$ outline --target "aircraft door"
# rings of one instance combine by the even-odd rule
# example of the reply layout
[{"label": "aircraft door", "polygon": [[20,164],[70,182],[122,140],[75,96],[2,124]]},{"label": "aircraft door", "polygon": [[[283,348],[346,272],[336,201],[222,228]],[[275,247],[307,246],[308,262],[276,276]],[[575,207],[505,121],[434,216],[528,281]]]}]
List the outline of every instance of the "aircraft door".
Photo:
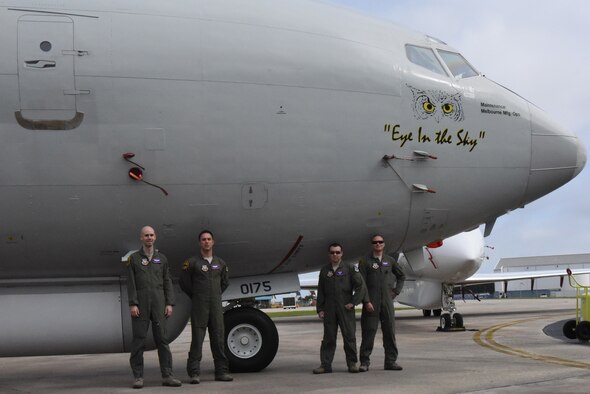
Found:
[{"label": "aircraft door", "polygon": [[27,15],[20,18],[18,22],[18,73],[20,100],[20,110],[15,115],[20,125],[28,129],[43,130],[62,130],[76,128],[81,122],[83,115],[76,112],[76,94],[74,74],[74,56],[83,53],[74,50],[74,23],[70,18],[62,16],[49,16]]}]

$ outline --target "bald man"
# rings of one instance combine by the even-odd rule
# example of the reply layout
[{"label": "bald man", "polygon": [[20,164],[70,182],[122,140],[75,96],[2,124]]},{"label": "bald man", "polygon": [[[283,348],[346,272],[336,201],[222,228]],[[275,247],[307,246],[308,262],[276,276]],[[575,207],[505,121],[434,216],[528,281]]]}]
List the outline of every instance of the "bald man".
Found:
[{"label": "bald man", "polygon": [[172,357],[169,347],[166,329],[166,319],[172,315],[174,302],[174,292],[167,259],[164,255],[154,248],[156,237],[154,229],[149,226],[144,226],[140,233],[141,249],[130,255],[127,263],[128,275],[127,282],[129,305],[132,318],[133,339],[130,357],[130,363],[135,379],[132,387],[138,389],[143,387],[143,375],[145,342],[148,329],[151,321],[154,340],[157,346],[160,368],[163,381],[161,385],[176,387],[181,386],[181,382],[172,376]]}]

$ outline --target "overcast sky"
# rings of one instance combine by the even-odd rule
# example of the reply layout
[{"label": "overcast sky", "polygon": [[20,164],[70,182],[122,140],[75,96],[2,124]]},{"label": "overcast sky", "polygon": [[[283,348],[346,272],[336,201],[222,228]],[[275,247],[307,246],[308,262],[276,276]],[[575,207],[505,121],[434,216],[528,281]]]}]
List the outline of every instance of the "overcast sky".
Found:
[{"label": "overcast sky", "polygon": [[[581,137],[587,149],[590,145],[590,46],[587,39],[590,21],[590,1],[507,1],[479,2],[453,1],[334,0],[332,1],[394,22],[441,39],[459,51],[481,72],[491,79],[511,89],[546,111],[553,119]],[[496,249],[487,249],[489,258],[480,272],[491,270],[501,258],[510,257],[583,253],[590,253],[590,169],[588,164],[584,171],[565,186],[521,209],[499,218],[490,237],[486,238],[486,244]]]}]

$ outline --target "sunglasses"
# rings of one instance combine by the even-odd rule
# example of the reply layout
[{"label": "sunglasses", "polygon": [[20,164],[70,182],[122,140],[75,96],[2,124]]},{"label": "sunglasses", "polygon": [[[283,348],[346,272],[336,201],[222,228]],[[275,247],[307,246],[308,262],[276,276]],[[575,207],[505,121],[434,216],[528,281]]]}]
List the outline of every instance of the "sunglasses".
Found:
[{"label": "sunglasses", "polygon": [[330,251],[329,254],[334,255],[338,255],[342,253],[341,251]]},{"label": "sunglasses", "polygon": [[375,240],[377,241],[372,241],[372,244],[382,244],[385,242],[382,240]]}]

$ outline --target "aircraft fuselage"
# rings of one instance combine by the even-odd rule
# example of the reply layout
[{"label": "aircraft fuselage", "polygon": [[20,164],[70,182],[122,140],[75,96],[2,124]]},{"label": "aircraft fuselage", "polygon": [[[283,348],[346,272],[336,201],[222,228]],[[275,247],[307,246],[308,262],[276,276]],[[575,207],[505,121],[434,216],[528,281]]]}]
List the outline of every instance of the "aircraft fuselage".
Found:
[{"label": "aircraft fuselage", "polygon": [[[366,253],[371,234],[384,234],[389,251],[422,252],[422,246],[486,223],[489,231],[497,217],[546,194],[572,179],[585,166],[585,151],[575,136],[552,123],[537,107],[477,73],[456,51],[438,40],[322,3],[289,0],[229,1],[121,2],[83,1],[40,2],[0,0],[0,191],[3,203],[0,207],[0,307],[3,338],[0,356],[128,351],[132,333],[121,258],[139,245],[139,229],[150,224],[158,235],[156,246],[167,255],[176,276],[184,259],[197,252],[197,235],[204,227],[215,233],[216,251],[228,264],[236,298],[252,297],[258,288],[282,291],[269,277],[287,281],[298,272],[313,271],[326,261],[329,243],[341,242],[348,260]],[[232,368],[243,371],[264,369],[273,359],[278,345],[276,329],[268,317],[250,308],[233,308],[226,313],[226,333],[246,349],[227,348]],[[167,329],[171,340],[185,327],[190,300],[180,297]],[[256,339],[240,337],[253,323],[257,329]]]},{"label": "aircraft fuselage", "polygon": [[[391,250],[410,250],[479,225],[535,199],[565,183],[580,171],[586,156],[576,137],[549,122],[541,111],[517,95],[478,75],[466,79],[437,74],[408,60],[406,45],[454,51],[444,44],[388,24],[316,3],[305,4],[306,17],[293,18],[301,12],[301,2],[284,2],[277,9],[268,2],[177,2],[170,4],[127,2],[112,8],[111,3],[67,2],[65,8],[37,7],[34,2],[0,2],[0,53],[0,189],[2,193],[2,278],[108,276],[122,273],[121,256],[138,246],[138,230],[147,223],[158,231],[158,245],[178,270],[183,259],[197,252],[196,234],[205,227],[216,233],[217,250],[229,264],[232,276],[313,270],[324,262],[328,243],[342,242],[349,258],[363,254],[370,234],[383,232]],[[170,193],[130,178],[128,171],[136,166],[122,159],[124,153],[134,153],[133,161],[144,167],[142,178]],[[441,101],[440,108],[425,114],[422,96]],[[444,100],[453,97],[453,114],[443,112]]]}]

